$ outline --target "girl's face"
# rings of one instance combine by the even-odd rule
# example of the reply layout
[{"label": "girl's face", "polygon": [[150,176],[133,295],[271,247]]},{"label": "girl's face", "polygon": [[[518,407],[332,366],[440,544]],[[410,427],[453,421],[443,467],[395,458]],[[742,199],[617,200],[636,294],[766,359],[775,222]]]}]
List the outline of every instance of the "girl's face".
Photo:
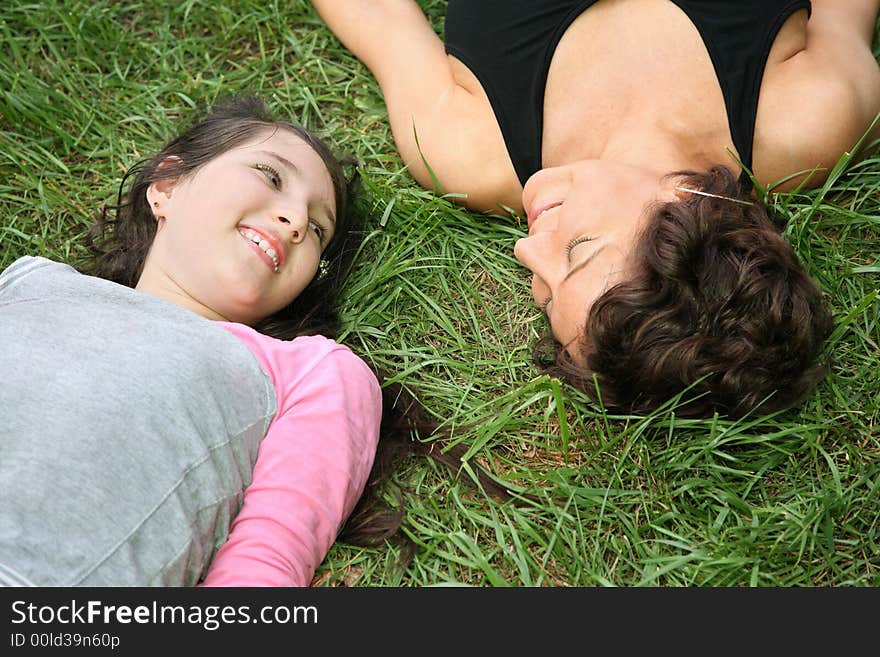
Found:
[{"label": "girl's face", "polygon": [[[524,186],[523,201],[528,218],[529,236],[517,241],[514,252],[517,259],[533,272],[532,291],[535,300],[547,314],[554,337],[567,349],[583,334],[590,306],[607,289],[625,278],[635,241],[646,220],[646,209],[652,202],[676,199],[671,182],[662,179],[662,174],[637,167],[600,160],[585,160],[567,165],[543,169],[532,176]],[[570,355],[577,360],[583,359],[578,349],[570,349]]]},{"label": "girl's face", "polygon": [[151,293],[210,319],[239,322],[250,325],[275,313],[293,301],[315,276],[322,252],[333,236],[335,225],[335,195],[330,175],[320,156],[309,145],[290,131],[267,129],[264,133],[226,152],[185,177],[153,183],[146,194],[159,226],[136,289]]}]

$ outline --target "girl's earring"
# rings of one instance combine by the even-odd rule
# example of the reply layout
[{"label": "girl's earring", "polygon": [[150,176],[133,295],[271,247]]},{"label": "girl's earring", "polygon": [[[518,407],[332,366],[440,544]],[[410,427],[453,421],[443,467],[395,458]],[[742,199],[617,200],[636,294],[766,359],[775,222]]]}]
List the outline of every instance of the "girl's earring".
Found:
[{"label": "girl's earring", "polygon": [[318,274],[318,280],[325,278],[329,271],[329,263],[326,259],[321,259],[319,263]]},{"label": "girl's earring", "polygon": [[[154,211],[154,217],[157,223],[161,226],[165,219],[166,218],[162,215],[156,214]],[[153,202],[153,208],[158,211],[159,205],[160,205],[158,201],[154,201],[156,202]]]}]

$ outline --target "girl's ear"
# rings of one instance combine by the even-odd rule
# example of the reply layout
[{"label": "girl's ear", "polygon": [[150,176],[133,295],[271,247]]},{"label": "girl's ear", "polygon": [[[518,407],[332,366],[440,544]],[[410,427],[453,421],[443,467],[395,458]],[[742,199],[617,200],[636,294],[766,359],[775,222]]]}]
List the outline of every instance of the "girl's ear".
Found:
[{"label": "girl's ear", "polygon": [[[150,184],[146,193],[147,200],[155,218],[158,221],[165,218],[168,201],[170,200],[174,186],[177,182],[178,178],[169,178],[156,181]],[[158,165],[157,170],[161,169],[172,164],[176,164],[181,161],[179,157],[175,156],[169,156]]]}]

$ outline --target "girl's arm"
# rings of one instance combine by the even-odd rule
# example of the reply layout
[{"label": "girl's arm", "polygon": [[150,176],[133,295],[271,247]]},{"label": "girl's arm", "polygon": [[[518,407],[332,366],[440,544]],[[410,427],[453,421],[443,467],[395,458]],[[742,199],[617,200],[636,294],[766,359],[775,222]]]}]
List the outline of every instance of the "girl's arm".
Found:
[{"label": "girl's arm", "polygon": [[274,420],[260,446],[251,485],[245,491],[243,506],[232,524],[228,540],[218,552],[202,585],[207,586],[308,586],[318,565],[323,561],[339,530],[361,495],[375,456],[381,413],[381,394],[375,376],[355,354],[343,348],[336,348],[296,380],[293,402],[285,412]]}]

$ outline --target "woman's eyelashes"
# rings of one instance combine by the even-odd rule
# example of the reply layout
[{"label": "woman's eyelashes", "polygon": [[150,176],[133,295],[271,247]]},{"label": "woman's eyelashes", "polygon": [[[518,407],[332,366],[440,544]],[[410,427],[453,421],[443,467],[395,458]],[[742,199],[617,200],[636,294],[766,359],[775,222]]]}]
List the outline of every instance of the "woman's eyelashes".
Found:
[{"label": "woman's eyelashes", "polygon": [[565,250],[566,257],[570,260],[573,249],[580,244],[593,240],[595,238],[588,236],[582,236],[573,239],[569,241],[566,245]]}]

